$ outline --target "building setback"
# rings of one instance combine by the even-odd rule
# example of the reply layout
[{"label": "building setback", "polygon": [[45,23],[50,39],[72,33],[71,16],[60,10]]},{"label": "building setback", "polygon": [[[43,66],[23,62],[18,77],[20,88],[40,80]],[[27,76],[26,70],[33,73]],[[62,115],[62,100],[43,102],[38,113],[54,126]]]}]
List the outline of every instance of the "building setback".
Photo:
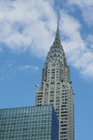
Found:
[{"label": "building setback", "polygon": [[52,105],[46,105],[46,106],[28,107],[15,108],[5,109],[0,109],[0,140],[58,140],[58,134],[59,124],[58,119],[56,115],[56,114]]},{"label": "building setback", "polygon": [[56,112],[57,116],[59,120],[59,140],[74,140],[74,110],[73,95],[74,95],[71,84],[70,79],[70,71],[69,66],[67,66],[66,60],[65,53],[61,44],[59,30],[59,19],[58,21],[57,30],[55,39],[52,46],[51,45],[50,50],[48,53],[44,67],[43,71],[42,69],[42,74],[41,85],[36,85],[37,87],[37,89],[35,97],[35,106],[45,105],[49,105],[51,104],[53,105]]}]

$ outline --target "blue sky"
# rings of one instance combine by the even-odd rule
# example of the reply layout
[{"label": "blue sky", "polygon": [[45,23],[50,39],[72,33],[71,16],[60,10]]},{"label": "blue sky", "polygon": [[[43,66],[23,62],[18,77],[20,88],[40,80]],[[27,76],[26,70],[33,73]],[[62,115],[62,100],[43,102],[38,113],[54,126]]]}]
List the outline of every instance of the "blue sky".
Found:
[{"label": "blue sky", "polygon": [[40,85],[41,81],[42,68],[44,67],[44,63],[48,52],[50,47],[53,43],[57,26],[57,16],[59,10],[60,20],[60,36],[62,44],[66,54],[67,62],[70,67],[71,78],[73,90],[76,95],[74,96],[75,110],[75,140],[93,140],[93,0],[84,1],[86,0],[56,0],[58,1],[52,0],[0,0],[0,108],[10,108],[17,107],[32,106],[34,105],[35,93],[36,89],[35,84]]}]

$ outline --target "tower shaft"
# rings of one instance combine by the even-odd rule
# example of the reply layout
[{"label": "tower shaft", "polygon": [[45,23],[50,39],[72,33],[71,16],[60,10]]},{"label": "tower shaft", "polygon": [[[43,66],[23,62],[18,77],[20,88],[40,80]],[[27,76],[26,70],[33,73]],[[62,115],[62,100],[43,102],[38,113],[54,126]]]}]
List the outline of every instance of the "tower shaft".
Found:
[{"label": "tower shaft", "polygon": [[41,85],[37,87],[37,89],[35,97],[35,106],[45,105],[49,105],[51,104],[53,105],[56,112],[57,116],[59,120],[59,140],[74,140],[74,109],[73,96],[73,92],[70,81],[70,73],[69,66],[67,66],[65,54],[63,48],[63,47],[61,44],[59,30],[59,20],[58,23],[56,35],[56,36],[52,46],[51,45],[50,50],[48,53],[44,67],[44,68],[42,71],[42,76]]}]

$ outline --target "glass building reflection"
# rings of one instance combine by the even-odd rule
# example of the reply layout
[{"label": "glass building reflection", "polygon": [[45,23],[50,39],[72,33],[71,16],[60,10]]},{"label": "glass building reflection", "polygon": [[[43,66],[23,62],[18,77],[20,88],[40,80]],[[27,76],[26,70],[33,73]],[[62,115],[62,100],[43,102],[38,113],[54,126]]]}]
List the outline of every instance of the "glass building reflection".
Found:
[{"label": "glass building reflection", "polygon": [[58,135],[59,123],[56,114],[52,105],[47,105],[45,106],[27,107],[16,108],[4,109],[0,109],[0,140],[58,140]]}]

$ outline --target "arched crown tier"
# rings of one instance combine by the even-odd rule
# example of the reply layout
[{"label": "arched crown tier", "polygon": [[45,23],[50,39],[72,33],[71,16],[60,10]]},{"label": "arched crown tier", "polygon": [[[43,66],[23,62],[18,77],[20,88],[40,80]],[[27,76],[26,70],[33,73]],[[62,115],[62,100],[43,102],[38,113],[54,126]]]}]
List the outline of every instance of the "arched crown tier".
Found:
[{"label": "arched crown tier", "polygon": [[69,71],[69,67],[67,66],[65,54],[63,49],[63,45],[62,47],[60,39],[59,26],[59,18],[58,20],[57,29],[55,39],[52,46],[51,46],[47,56],[46,59],[46,60],[42,74],[42,79],[43,81],[47,81],[48,77],[47,73],[49,72],[47,72],[48,68],[48,64],[53,60],[58,61],[60,65],[60,75],[59,80],[64,80],[65,82],[65,77],[68,77],[64,75],[66,75],[66,71]]}]

